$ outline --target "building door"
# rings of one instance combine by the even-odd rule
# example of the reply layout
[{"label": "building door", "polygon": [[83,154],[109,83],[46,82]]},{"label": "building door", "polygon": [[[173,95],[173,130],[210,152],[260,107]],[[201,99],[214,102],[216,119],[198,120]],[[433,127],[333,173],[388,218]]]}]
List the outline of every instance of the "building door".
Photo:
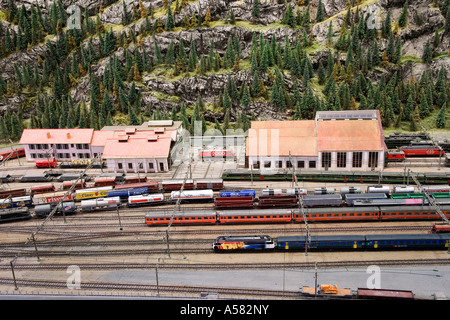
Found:
[{"label": "building door", "polygon": [[163,172],[165,171],[164,167],[164,163],[162,161],[160,164],[159,162],[160,171]]}]

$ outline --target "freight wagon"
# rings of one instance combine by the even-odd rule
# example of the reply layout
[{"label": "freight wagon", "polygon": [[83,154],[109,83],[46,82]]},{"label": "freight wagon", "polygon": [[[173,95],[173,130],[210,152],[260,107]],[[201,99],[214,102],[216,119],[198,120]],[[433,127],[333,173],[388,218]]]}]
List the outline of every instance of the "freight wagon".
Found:
[{"label": "freight wagon", "polygon": [[187,190],[180,193],[180,191],[172,191],[170,197],[171,201],[174,202],[178,201],[178,199],[183,202],[187,201],[191,202],[206,201],[213,201],[214,199],[214,195],[213,190]]},{"label": "freight wagon", "polygon": [[116,209],[122,205],[120,197],[110,197],[108,198],[100,198],[88,200],[82,200],[81,203],[81,210],[87,212],[93,211],[96,210],[109,210]]},{"label": "freight wagon", "polygon": [[0,210],[0,223],[10,222],[15,221],[30,219],[32,217],[31,215],[28,207],[21,207],[17,208],[13,208]]},{"label": "freight wagon", "polygon": [[74,202],[63,202],[59,203],[51,203],[47,204],[37,205],[34,208],[35,215],[40,218],[42,218],[48,216],[55,207],[56,205],[58,210],[54,213],[57,214],[71,214],[76,212],[77,208]]},{"label": "freight wagon", "polygon": [[160,193],[157,194],[139,195],[134,196],[130,196],[128,199],[128,206],[132,207],[137,206],[139,206],[154,205],[167,203],[164,197],[164,194]]},{"label": "freight wagon", "polygon": [[85,189],[75,190],[75,194],[74,199],[77,200],[82,200],[94,198],[98,198],[107,197],[108,191],[112,190],[114,188],[111,186],[105,186],[107,187],[91,188]]}]

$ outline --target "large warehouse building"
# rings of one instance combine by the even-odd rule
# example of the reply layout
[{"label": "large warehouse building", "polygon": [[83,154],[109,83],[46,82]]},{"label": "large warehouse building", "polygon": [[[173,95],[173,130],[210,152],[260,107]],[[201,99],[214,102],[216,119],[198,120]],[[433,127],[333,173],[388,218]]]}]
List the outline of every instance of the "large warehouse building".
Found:
[{"label": "large warehouse building", "polygon": [[101,130],[97,131],[93,129],[24,129],[20,142],[24,146],[27,161],[33,161],[39,159],[56,158],[57,162],[66,161],[71,161],[79,159],[93,159],[98,157],[105,161],[107,166],[107,171],[114,172],[134,173],[141,172],[145,173],[152,172],[168,172],[170,165],[170,149],[176,142],[182,130],[181,121],[148,121],[139,126],[121,126],[105,127]]},{"label": "large warehouse building", "polygon": [[370,170],[382,170],[384,166],[384,154],[387,150],[383,137],[383,131],[378,110],[364,110],[362,111],[327,111],[317,112],[315,120],[279,121],[253,121],[247,138],[246,153],[248,166],[257,169],[295,168],[301,170],[365,171]]}]

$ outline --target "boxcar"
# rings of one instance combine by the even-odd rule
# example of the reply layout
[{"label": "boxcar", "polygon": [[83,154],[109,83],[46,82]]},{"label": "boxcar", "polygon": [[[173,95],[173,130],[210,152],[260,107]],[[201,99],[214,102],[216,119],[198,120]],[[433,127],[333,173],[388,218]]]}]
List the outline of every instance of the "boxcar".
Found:
[{"label": "boxcar", "polygon": [[290,222],[292,218],[292,211],[288,209],[270,209],[268,210],[234,210],[218,211],[218,216],[219,222],[223,224],[228,223],[251,223],[260,222],[264,223],[283,222]]},{"label": "boxcar", "polygon": [[149,192],[158,192],[160,191],[158,182],[152,181],[146,181],[148,182],[132,183],[128,183],[117,185],[116,185],[114,189],[116,190],[125,189],[144,188],[144,187],[148,189]]},{"label": "boxcar", "polygon": [[59,202],[64,197],[63,201],[69,201],[73,200],[71,194],[66,195],[67,191],[59,191],[61,192],[56,192],[44,194],[41,194],[33,196],[33,204],[35,205],[51,203]]},{"label": "boxcar", "polygon": [[206,189],[219,190],[223,189],[224,185],[223,184],[223,179],[197,179],[196,182],[196,188],[199,189]]},{"label": "boxcar", "polygon": [[298,200],[297,196],[293,195],[283,195],[279,196],[263,196],[259,197],[258,202],[258,207],[262,208],[266,208],[275,207],[284,208],[297,207],[298,205]]},{"label": "boxcar", "polygon": [[144,188],[124,189],[114,190],[108,191],[107,197],[120,197],[122,200],[127,199],[131,196],[148,194],[148,188],[146,187],[142,187]]},{"label": "boxcar", "polygon": [[344,195],[346,204],[350,206],[353,206],[353,202],[357,200],[361,200],[380,199],[387,199],[387,195],[384,193],[365,193],[363,194],[348,194]]},{"label": "boxcar", "polygon": [[448,249],[450,237],[450,234],[384,234],[382,235],[366,235],[366,249],[381,250],[397,250],[401,249],[408,250],[439,250]]},{"label": "boxcar", "polygon": [[107,197],[108,190],[109,191],[113,189],[113,187],[111,186],[105,186],[107,187],[92,188],[76,190],[75,193],[75,200],[81,200],[94,198],[98,198]]},{"label": "boxcar", "polygon": [[[180,190],[183,184],[183,180],[163,180],[161,184],[162,188],[165,192],[170,191],[176,190]],[[187,179],[184,184],[184,186],[183,190],[193,190],[194,188],[194,181],[191,179]]]},{"label": "boxcar", "polygon": [[175,214],[171,211],[163,211],[161,212],[147,212],[145,216],[145,221],[147,225],[168,225],[173,217],[172,224],[184,224],[188,225],[207,224],[214,224],[217,220],[215,211],[193,211],[179,212],[175,212]]}]

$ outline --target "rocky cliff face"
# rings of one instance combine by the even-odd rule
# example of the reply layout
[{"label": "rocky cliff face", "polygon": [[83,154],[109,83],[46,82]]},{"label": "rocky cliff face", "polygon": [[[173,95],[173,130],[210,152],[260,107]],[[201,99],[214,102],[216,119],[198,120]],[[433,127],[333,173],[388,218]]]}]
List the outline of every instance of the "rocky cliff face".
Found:
[{"label": "rocky cliff face", "polygon": [[[449,98],[450,64],[450,35],[447,11],[450,7],[449,0],[417,0],[405,5],[405,0],[302,0],[287,2],[283,0],[208,0],[174,1],[168,10],[166,0],[147,1],[37,0],[14,1],[15,7],[11,8],[11,1],[1,0],[0,5],[1,13],[1,53],[0,113],[20,113],[25,120],[21,126],[60,126],[61,113],[73,118],[70,124],[64,121],[63,126],[79,126],[84,111],[86,119],[80,125],[100,127],[108,121],[131,123],[135,116],[143,119],[173,116],[188,122],[203,117],[209,127],[230,122],[239,127],[249,119],[308,119],[318,110],[332,110],[350,108],[379,108],[384,116],[393,118],[385,124],[392,127],[397,116],[403,121],[411,120],[405,114],[406,108],[419,108],[427,90],[426,83],[431,82],[434,87],[443,73],[444,88],[430,87],[434,97],[428,97],[429,111],[422,113],[421,120],[443,107],[437,89]],[[73,34],[62,11],[73,5],[80,7],[82,30]],[[413,105],[408,105],[411,79],[424,81],[412,94]],[[393,92],[398,95],[399,106],[392,106],[392,102],[379,97]],[[428,61],[422,57],[428,42],[431,47],[431,57]],[[394,87],[384,88],[395,74]],[[199,111],[194,107],[200,98],[204,105]],[[59,115],[55,121],[48,120],[52,111]],[[406,26],[398,22],[406,15]],[[137,99],[132,91],[132,86],[137,88]],[[91,107],[96,114],[89,117]],[[105,94],[112,101],[105,103]],[[12,8],[16,19],[10,18]],[[85,23],[89,15],[90,27]],[[376,30],[367,26],[376,25]]]}]

